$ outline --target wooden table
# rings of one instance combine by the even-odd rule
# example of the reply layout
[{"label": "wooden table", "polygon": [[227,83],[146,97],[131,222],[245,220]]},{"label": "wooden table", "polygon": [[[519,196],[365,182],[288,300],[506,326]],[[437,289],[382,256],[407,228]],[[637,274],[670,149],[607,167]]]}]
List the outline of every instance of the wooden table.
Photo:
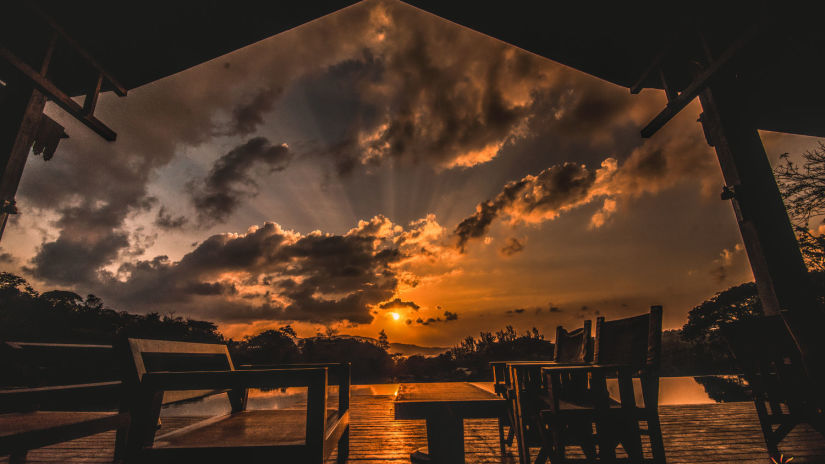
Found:
[{"label": "wooden table", "polygon": [[470,418],[499,418],[506,414],[506,401],[495,394],[469,383],[423,383],[401,384],[394,402],[395,420],[426,420],[429,457],[435,463],[464,463],[464,449],[463,420]]}]

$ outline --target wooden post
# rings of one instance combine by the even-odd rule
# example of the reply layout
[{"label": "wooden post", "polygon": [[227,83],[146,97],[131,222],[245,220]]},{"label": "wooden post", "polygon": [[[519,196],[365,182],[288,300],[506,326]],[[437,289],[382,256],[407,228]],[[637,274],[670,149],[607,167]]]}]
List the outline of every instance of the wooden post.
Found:
[{"label": "wooden post", "polygon": [[30,149],[41,118],[46,99],[41,92],[28,85],[18,81],[8,82],[8,86],[2,94],[0,105],[0,206],[0,237],[1,239],[7,221]]},{"label": "wooden post", "polygon": [[825,323],[822,310],[811,292],[806,267],[758,132],[751,108],[759,104],[757,96],[750,93],[737,82],[732,73],[718,76],[700,95],[703,113],[701,118],[709,143],[715,147],[726,184],[731,190],[727,195],[731,200],[766,315],[781,314],[800,351],[811,374],[820,379],[824,358],[821,330]]}]

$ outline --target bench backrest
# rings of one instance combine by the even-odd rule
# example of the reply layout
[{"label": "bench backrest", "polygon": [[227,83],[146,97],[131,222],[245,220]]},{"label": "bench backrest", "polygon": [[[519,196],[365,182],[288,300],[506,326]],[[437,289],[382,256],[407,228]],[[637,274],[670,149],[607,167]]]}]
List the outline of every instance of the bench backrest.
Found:
[{"label": "bench backrest", "polygon": [[561,326],[557,326],[554,354],[554,361],[561,363],[568,363],[587,362],[592,360],[592,353],[593,343],[591,335],[591,320],[585,320],[583,327],[569,332]]},{"label": "bench backrest", "polygon": [[121,372],[117,362],[114,349],[111,345],[98,345],[7,341],[0,344],[0,412],[35,410],[112,410],[118,408]]},{"label": "bench backrest", "polygon": [[[139,382],[145,373],[152,372],[179,371],[212,371],[235,370],[227,346],[223,344],[200,343],[160,340],[128,338],[126,342],[126,356],[128,360],[127,364],[133,371],[127,374],[127,380]],[[190,390],[186,391],[169,391],[164,393],[163,404],[167,404],[199,398],[222,392],[213,390]]]}]

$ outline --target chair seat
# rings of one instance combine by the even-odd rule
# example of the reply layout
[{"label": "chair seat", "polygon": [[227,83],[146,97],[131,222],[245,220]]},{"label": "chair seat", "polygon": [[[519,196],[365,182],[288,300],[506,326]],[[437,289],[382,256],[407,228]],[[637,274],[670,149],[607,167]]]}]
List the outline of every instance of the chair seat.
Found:
[{"label": "chair seat", "polygon": [[[301,446],[306,444],[306,409],[284,409],[280,410],[255,410],[238,412],[209,419],[156,437],[152,449],[187,448],[212,448],[221,446],[240,447],[284,446]],[[338,411],[334,409],[327,409],[327,434],[339,424]]]}]

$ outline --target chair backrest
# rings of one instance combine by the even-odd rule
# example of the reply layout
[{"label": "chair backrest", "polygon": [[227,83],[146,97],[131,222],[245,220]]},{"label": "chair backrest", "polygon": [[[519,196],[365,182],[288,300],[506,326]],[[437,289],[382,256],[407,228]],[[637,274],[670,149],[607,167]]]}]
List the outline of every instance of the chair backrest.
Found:
[{"label": "chair backrest", "polygon": [[621,364],[648,371],[658,371],[661,355],[662,317],[662,306],[651,306],[650,312],[643,315],[609,321],[605,321],[603,317],[597,318],[594,362],[598,364]]},{"label": "chair backrest", "polygon": [[[126,342],[126,353],[132,372],[127,374],[127,380],[139,383],[145,373],[152,372],[177,371],[216,371],[235,370],[227,346],[223,344],[200,343],[160,340],[128,338]],[[167,404],[199,398],[222,392],[213,390],[190,390],[186,391],[168,391],[164,393],[163,404]]]},{"label": "chair backrest", "polygon": [[591,335],[591,328],[592,324],[590,320],[585,320],[583,327],[569,332],[561,326],[557,326],[556,333],[554,356],[554,362],[567,363],[588,362],[592,360],[592,355],[593,343]]}]

